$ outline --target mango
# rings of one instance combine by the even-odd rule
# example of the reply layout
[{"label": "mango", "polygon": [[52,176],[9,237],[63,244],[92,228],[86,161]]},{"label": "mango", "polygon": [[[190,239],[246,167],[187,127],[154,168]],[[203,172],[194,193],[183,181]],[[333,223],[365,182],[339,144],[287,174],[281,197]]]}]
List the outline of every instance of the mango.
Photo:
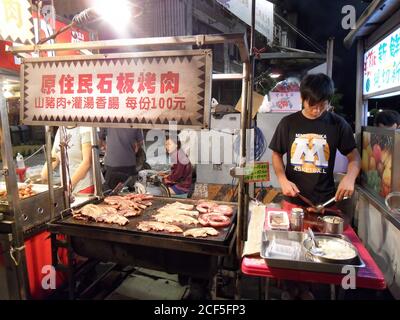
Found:
[{"label": "mango", "polygon": [[363,150],[362,157],[362,168],[363,172],[367,172],[369,168],[369,159],[368,155],[366,151],[364,152]]},{"label": "mango", "polygon": [[382,178],[384,184],[389,185],[387,186],[391,186],[391,168],[386,167],[384,170]]},{"label": "mango", "polygon": [[370,133],[368,132],[364,132],[363,135],[363,147],[366,148],[370,143]]},{"label": "mango", "polygon": [[368,144],[367,149],[368,158],[371,158],[372,156],[372,149],[370,145],[369,146]]},{"label": "mango", "polygon": [[376,170],[376,162],[374,157],[371,157],[369,160],[369,170],[371,171]]},{"label": "mango", "polygon": [[384,162],[384,164],[385,168],[389,168],[391,171],[392,165],[392,156],[389,152]]}]

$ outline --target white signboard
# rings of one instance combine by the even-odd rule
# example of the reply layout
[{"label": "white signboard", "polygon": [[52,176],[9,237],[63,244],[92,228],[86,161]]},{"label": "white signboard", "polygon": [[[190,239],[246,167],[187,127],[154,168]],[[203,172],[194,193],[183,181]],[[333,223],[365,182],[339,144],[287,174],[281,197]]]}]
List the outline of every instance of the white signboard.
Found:
[{"label": "white signboard", "polygon": [[199,128],[208,127],[210,114],[211,93],[212,55],[210,50],[193,50],[191,51],[174,51],[122,54],[27,59],[22,65],[21,76],[23,83],[21,118],[24,124],[35,125],[66,125],[77,124],[85,126],[108,127],[168,128],[169,122],[176,122],[179,127],[192,127]]},{"label": "white signboard", "polygon": [[0,0],[0,39],[19,43],[28,44],[32,44],[34,38],[32,16],[30,10],[31,6],[29,0]]},{"label": "white signboard", "polygon": [[302,109],[302,105],[301,96],[300,92],[270,92],[269,95],[270,96],[271,112],[296,112],[301,110]]},{"label": "white signboard", "polygon": [[364,76],[363,91],[364,95],[375,95],[387,93],[391,91],[395,91],[400,90],[400,27],[381,41],[365,53],[364,58]]},{"label": "white signboard", "polygon": [[[256,30],[262,34],[271,42],[273,41],[274,14],[274,5],[268,1],[264,0],[256,0],[255,22],[255,26]],[[251,26],[251,14],[252,0],[217,0],[217,1],[245,23]]]}]

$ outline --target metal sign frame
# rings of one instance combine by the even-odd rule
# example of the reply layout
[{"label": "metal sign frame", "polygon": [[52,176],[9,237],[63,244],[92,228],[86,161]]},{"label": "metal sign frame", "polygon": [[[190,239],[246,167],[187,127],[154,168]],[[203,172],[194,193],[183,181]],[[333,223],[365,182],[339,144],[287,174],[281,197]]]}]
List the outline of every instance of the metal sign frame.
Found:
[{"label": "metal sign frame", "polygon": [[[211,115],[210,111],[211,107],[211,93],[212,71],[212,56],[210,48],[205,50],[194,50],[168,51],[146,52],[125,53],[115,54],[99,54],[87,56],[68,56],[36,58],[28,58],[23,60],[20,72],[20,78],[24,81],[21,92],[21,100],[25,106],[21,108],[20,113],[21,118],[24,124],[29,125],[40,125],[59,126],[78,125],[94,127],[118,127],[150,129],[169,129],[169,122],[174,123],[176,121],[176,125],[177,129],[190,128],[194,129],[209,128]],[[99,61],[103,60],[126,59],[156,58],[185,57],[203,56],[205,60],[204,79],[204,97],[198,99],[202,104],[204,110],[202,116],[203,120],[201,125],[194,125],[186,124],[182,119],[166,119],[156,122],[157,119],[147,120],[145,123],[144,119],[135,121],[124,119],[117,122],[112,119],[109,121],[90,121],[90,119],[86,121],[62,121],[48,120],[25,120],[26,105],[25,96],[27,84],[26,81],[26,64],[45,64],[57,66],[59,64],[75,61],[90,61],[94,60]]]}]

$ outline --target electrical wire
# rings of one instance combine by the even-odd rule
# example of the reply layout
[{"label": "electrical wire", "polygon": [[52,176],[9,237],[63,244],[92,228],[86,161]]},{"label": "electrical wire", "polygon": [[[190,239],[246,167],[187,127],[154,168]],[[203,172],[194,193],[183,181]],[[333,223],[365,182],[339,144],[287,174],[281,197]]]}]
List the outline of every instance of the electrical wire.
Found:
[{"label": "electrical wire", "polygon": [[43,144],[41,147],[32,154],[24,159],[25,163],[28,161],[34,156],[43,150],[44,153],[45,151],[45,147]]},{"label": "electrical wire", "polygon": [[295,26],[275,12],[274,11],[274,16],[275,16],[283,22],[290,28],[307,42],[313,47],[321,52],[325,52],[325,48],[323,47],[310,37],[297,28]]},{"label": "electrical wire", "polygon": [[[260,161],[260,160],[264,154],[267,148],[267,143],[264,135],[262,131],[259,127],[254,127],[255,136],[254,139],[254,155],[250,154],[249,160],[252,161]],[[234,152],[238,155],[240,155],[240,136],[238,135],[234,143]],[[252,145],[249,150],[252,151]]]}]

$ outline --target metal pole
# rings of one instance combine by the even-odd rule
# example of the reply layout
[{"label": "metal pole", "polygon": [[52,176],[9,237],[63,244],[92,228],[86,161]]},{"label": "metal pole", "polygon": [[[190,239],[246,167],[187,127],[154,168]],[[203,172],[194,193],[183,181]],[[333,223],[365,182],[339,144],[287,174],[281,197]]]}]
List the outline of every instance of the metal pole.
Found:
[{"label": "metal pole", "polygon": [[357,144],[360,149],[360,151],[362,147],[361,142],[361,130],[362,126],[366,126],[368,118],[368,104],[363,98],[363,79],[364,57],[364,40],[359,40],[357,43],[357,63],[356,94],[356,107],[355,128],[356,138]]},{"label": "metal pole", "polygon": [[53,170],[52,161],[53,163],[52,154],[52,150],[51,131],[51,127],[46,125],[45,130],[45,134],[46,152],[47,170],[49,194],[50,208],[50,221],[52,221],[55,217],[55,200],[54,189]]},{"label": "metal pole", "polygon": [[[239,165],[241,169],[244,169],[246,162],[246,141],[247,119],[248,90],[249,72],[249,63],[243,63],[242,97],[241,114],[240,149],[240,161]],[[244,175],[239,179],[238,198],[238,216],[237,229],[238,227],[237,236],[237,254],[240,259],[243,247],[243,237],[245,233],[244,229],[247,223],[248,222],[244,220],[247,215],[245,213],[245,195],[246,189],[245,191]]]},{"label": "metal pole", "polygon": [[63,189],[65,208],[69,210],[71,202],[70,185],[69,177],[67,173],[67,165],[68,167],[67,158],[67,151],[66,138],[64,134],[64,127],[59,127],[60,133],[60,152],[61,164],[60,162],[61,168],[61,169]]},{"label": "metal pole", "polygon": [[327,44],[327,75],[332,78],[333,70],[333,66],[334,48],[334,38],[332,37],[328,39]]},{"label": "metal pole", "polygon": [[28,298],[29,290],[29,284],[26,263],[25,249],[23,231],[23,219],[20,204],[16,173],[14,164],[10,133],[6,101],[2,93],[3,89],[2,83],[0,83],[0,100],[1,132],[1,150],[3,166],[3,173],[5,177],[8,205],[10,212],[14,221],[12,233],[12,247],[9,253],[15,265],[19,286],[18,298],[26,300]]},{"label": "metal pole", "polygon": [[118,49],[131,49],[132,47],[139,48],[155,46],[174,45],[182,45],[186,46],[203,44],[201,45],[208,45],[226,43],[233,43],[238,47],[242,62],[249,62],[247,43],[242,34],[225,34],[221,35],[200,35],[190,36],[168,37],[161,37],[129,39],[119,39],[109,40],[93,41],[73,43],[61,43],[37,45],[27,45],[10,47],[9,51],[15,54],[49,50],[53,51],[74,50],[95,50]]},{"label": "metal pole", "polygon": [[[255,66],[254,47],[255,49],[255,22],[256,0],[252,0],[251,25],[250,53],[250,63],[248,77],[248,81],[246,85],[247,90],[248,94],[248,100],[246,105],[247,109],[246,130],[252,128],[253,126],[252,122],[253,104],[254,76]],[[249,199],[250,192],[254,194],[254,189],[255,183],[249,184],[244,184],[244,192],[242,218],[243,223],[242,228],[242,240],[245,241],[247,240],[248,225],[248,215],[249,205],[250,197]],[[247,158],[250,154],[251,148],[250,146],[250,150],[246,150],[244,157]],[[245,146],[247,146],[248,135],[246,134],[245,142]]]},{"label": "metal pole", "polygon": [[252,128],[252,123],[253,101],[254,80],[255,62],[254,52],[255,44],[255,16],[256,4],[256,0],[252,0],[251,24],[251,29],[250,50],[250,59],[251,71],[249,75],[249,101],[247,125],[248,129]]},{"label": "metal pole", "polygon": [[99,150],[99,144],[97,132],[97,128],[92,128],[91,130],[92,152],[92,167],[95,186],[95,195],[99,197],[103,195],[102,190],[101,171],[100,169]]}]

